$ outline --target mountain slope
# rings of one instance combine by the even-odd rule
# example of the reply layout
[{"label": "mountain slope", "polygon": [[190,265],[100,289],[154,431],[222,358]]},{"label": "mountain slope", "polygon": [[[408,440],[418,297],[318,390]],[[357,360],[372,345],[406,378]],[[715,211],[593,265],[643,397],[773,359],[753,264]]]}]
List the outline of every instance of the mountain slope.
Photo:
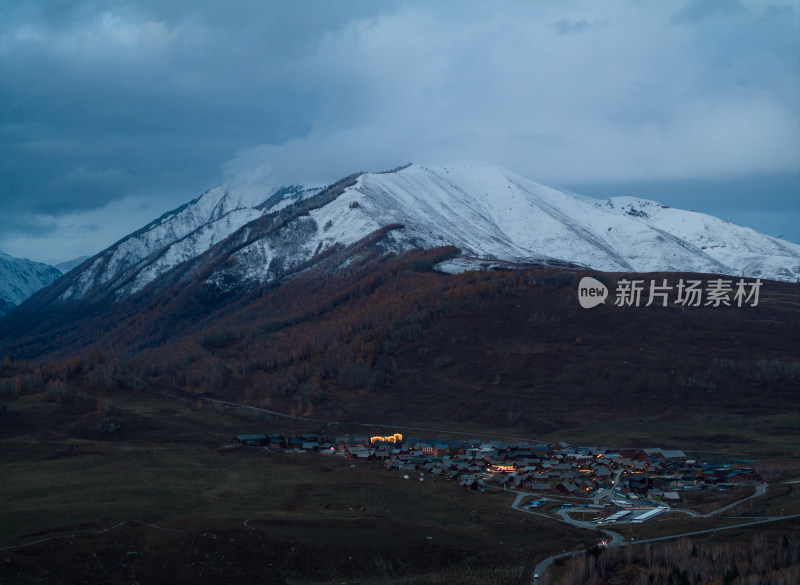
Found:
[{"label": "mountain slope", "polygon": [[[794,281],[800,276],[800,247],[704,214],[669,208],[652,201],[631,197],[618,197],[600,201],[565,194],[496,167],[462,168],[409,165],[391,172],[354,175],[324,189],[243,185],[236,181],[216,187],[194,200],[166,214],[111,246],[64,280],[48,302],[116,300],[135,294],[183,263],[210,266],[224,257],[227,264],[204,277],[222,287],[259,284],[280,280],[321,255],[349,245],[390,224],[402,224],[405,230],[393,232],[383,243],[384,250],[402,251],[418,247],[455,245],[471,256],[487,256],[513,262],[566,263],[604,271],[691,271]],[[0,300],[11,308],[54,279],[56,274],[43,266],[26,268],[4,261],[8,275],[0,281]]]},{"label": "mountain slope", "polygon": [[[322,189],[272,188],[232,183],[218,187],[166,214],[92,258],[28,300],[23,307],[0,321],[0,340],[48,333],[51,347],[54,328],[97,318],[97,330],[110,327],[110,321],[168,305],[176,315],[152,331],[152,343],[175,334],[198,318],[264,286],[276,286],[313,269],[336,271],[370,255],[455,245],[464,254],[440,268],[451,273],[470,266],[476,256],[523,265],[558,266],[617,272],[685,272],[748,276],[794,282],[800,275],[800,247],[703,214],[668,208],[652,201],[626,197],[599,201],[562,193],[498,167],[463,168],[410,165],[389,172],[352,175]],[[137,334],[138,344],[149,342]],[[124,308],[115,306],[130,299]]]},{"label": "mountain slope", "polygon": [[[239,189],[233,184],[216,188],[188,204],[156,220],[99,255],[59,293],[59,300],[103,297],[122,298],[142,290],[161,275],[187,261],[194,261],[231,237],[238,243],[221,247],[228,263],[221,273],[208,278],[216,283],[263,283],[277,280],[327,250],[349,245],[389,224],[402,224],[405,230],[393,233],[384,244],[387,250],[402,251],[417,247],[454,245],[471,255],[487,255],[510,261],[562,261],[604,271],[687,271],[738,275],[792,281],[800,275],[800,247],[700,213],[667,208],[651,201],[625,197],[593,202],[549,188],[497,167],[452,168],[411,165],[393,172],[361,174],[317,204],[307,204],[325,190],[281,189]],[[292,210],[300,210],[275,232],[275,220],[292,216]],[[270,224],[269,235],[258,232]]]},{"label": "mountain slope", "polygon": [[706,214],[670,208],[656,202],[633,197],[616,197],[594,204],[610,214],[630,216],[655,229],[666,232],[700,249],[706,254],[728,268],[724,273],[792,282],[798,278],[798,251],[800,247],[796,244],[762,234],[752,229],[738,226]]},{"label": "mountain slope", "polygon": [[90,256],[82,256],[72,260],[64,262],[59,263],[54,265],[63,275],[69,272],[73,269],[77,267],[90,258]]},{"label": "mountain slope", "polygon": [[488,255],[510,261],[563,261],[603,271],[685,271],[738,275],[793,281],[800,275],[800,247],[706,215],[666,208],[654,202],[639,200],[610,201],[593,203],[551,189],[499,168],[449,168],[412,165],[394,173],[363,174],[335,200],[310,212],[307,224],[296,235],[291,249],[283,249],[270,239],[257,239],[232,255],[240,276],[249,281],[268,282],[276,277],[268,268],[274,262],[291,265],[306,261],[315,254],[338,245],[348,245],[365,234],[393,222],[404,225],[405,230],[394,232],[386,247],[396,251],[453,244],[470,255]]},{"label": "mountain slope", "polygon": [[0,317],[6,313],[36,292],[54,281],[61,276],[61,271],[49,265],[20,258],[16,258],[0,252]]}]

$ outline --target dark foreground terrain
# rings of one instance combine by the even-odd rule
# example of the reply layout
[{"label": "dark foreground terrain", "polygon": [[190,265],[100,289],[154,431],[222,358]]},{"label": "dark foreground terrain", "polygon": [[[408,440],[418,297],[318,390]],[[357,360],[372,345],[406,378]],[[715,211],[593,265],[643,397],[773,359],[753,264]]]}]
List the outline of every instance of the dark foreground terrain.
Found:
[{"label": "dark foreground terrain", "polygon": [[221,415],[171,411],[150,413],[152,426],[164,425],[162,432],[142,433],[154,439],[178,432],[181,426],[205,419],[220,443],[215,449],[212,437],[192,436],[172,437],[183,441],[136,443],[76,442],[51,431],[41,443],[32,435],[4,439],[0,488],[2,509],[0,583],[133,583],[184,582],[203,583],[319,583],[335,579],[398,579],[435,571],[526,566],[554,547],[568,549],[590,545],[592,535],[540,517],[522,517],[510,508],[510,494],[464,491],[451,482],[404,481],[400,475],[335,456],[281,453],[252,448],[223,448],[226,426],[237,427]]},{"label": "dark foreground terrain", "polygon": [[[535,563],[559,551],[592,548],[596,533],[511,509],[512,493],[466,491],[446,481],[404,481],[399,473],[337,457],[224,447],[237,433],[391,434],[566,441],[574,444],[677,448],[692,453],[750,460],[782,481],[797,477],[800,437],[800,285],[765,282],[758,307],[615,307],[612,300],[589,311],[577,305],[577,273],[549,270],[469,273],[450,277],[430,271],[431,257],[411,255],[381,259],[346,282],[296,278],[282,287],[235,299],[215,299],[212,307],[159,305],[106,322],[86,322],[86,341],[55,353],[8,353],[0,373],[0,583],[342,583],[527,583]],[[598,555],[594,562],[606,557],[605,573],[563,563],[552,568],[552,582],[638,582],[634,564],[665,583],[671,567],[647,570],[645,557]],[[769,562],[791,564],[799,523],[791,520],[762,529],[733,530],[694,538],[700,557],[728,540],[750,548],[760,533],[789,555]],[[770,491],[762,506],[764,515],[796,509],[798,496]],[[691,275],[643,275],[642,279],[677,279]],[[79,322],[61,325],[76,340]],[[5,349],[40,344],[6,340]],[[622,275],[602,275],[611,288]],[[253,407],[218,407],[214,400]],[[673,528],[653,524],[653,536]],[[153,330],[171,332],[154,342]]]}]

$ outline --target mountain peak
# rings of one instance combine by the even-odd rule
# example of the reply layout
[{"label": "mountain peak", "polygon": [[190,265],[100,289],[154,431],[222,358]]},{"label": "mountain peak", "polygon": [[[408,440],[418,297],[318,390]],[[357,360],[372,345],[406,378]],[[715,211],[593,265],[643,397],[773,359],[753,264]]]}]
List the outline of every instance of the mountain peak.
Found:
[{"label": "mountain peak", "polygon": [[13,257],[0,251],[0,317],[4,314],[21,303],[37,291],[51,283],[61,276],[61,272],[56,267],[26,259]]},{"label": "mountain peak", "polygon": [[403,226],[384,232],[379,248],[385,252],[453,245],[470,255],[489,256],[502,260],[579,265],[602,271],[685,271],[738,275],[793,281],[800,275],[800,246],[772,238],[704,214],[671,208],[639,197],[615,197],[600,201],[563,193],[495,165],[477,166],[428,165],[413,163],[387,171],[352,175],[323,189],[308,189],[295,185],[278,188],[246,178],[221,184],[194,200],[166,214],[102,252],[60,286],[58,298],[63,302],[89,297],[118,299],[134,294],[184,264],[183,270],[219,270],[221,275],[206,274],[207,282],[264,283],[278,280],[389,226]]}]

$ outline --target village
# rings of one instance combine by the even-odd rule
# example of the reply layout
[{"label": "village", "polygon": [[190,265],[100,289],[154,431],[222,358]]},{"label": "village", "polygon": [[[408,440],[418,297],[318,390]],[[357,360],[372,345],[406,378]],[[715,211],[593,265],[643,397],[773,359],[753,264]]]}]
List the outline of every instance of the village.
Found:
[{"label": "village", "polygon": [[235,436],[231,445],[269,449],[290,453],[310,453],[353,459],[352,465],[362,463],[396,472],[403,480],[426,481],[450,480],[463,489],[483,491],[510,490],[531,495],[522,508],[532,510],[546,507],[552,511],[597,514],[591,519],[595,524],[636,523],[649,520],[685,501],[686,495],[701,492],[722,493],[736,486],[758,483],[759,477],[753,468],[733,462],[714,463],[689,457],[681,450],[654,448],[634,448],[576,447],[564,442],[540,443],[469,440],[404,438],[402,434],[366,437],[335,437],[312,435],[286,436],[275,434],[243,434]]}]

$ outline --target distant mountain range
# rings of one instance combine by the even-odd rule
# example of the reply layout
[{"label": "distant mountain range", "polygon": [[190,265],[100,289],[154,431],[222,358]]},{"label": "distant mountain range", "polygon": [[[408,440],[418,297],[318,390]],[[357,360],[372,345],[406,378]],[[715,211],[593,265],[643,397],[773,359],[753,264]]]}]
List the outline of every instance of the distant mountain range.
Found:
[{"label": "distant mountain range", "polygon": [[51,283],[61,276],[62,272],[55,267],[49,265],[20,258],[16,258],[0,252],[0,317],[4,314],[22,302],[37,291]]},{"label": "distant mountain range", "polygon": [[66,274],[90,258],[90,256],[82,256],[72,260],[55,264],[54,267],[58,269],[62,274]]},{"label": "distant mountain range", "polygon": [[17,258],[0,252],[0,317],[18,305],[37,291],[50,284],[63,275],[90,257],[86,256],[52,266],[44,263],[37,262],[22,258]]},{"label": "distant mountain range", "polygon": [[[413,164],[388,172],[351,175],[325,188],[245,186],[235,181],[215,188],[159,218],[93,257],[37,295],[36,310],[72,303],[113,302],[146,291],[199,281],[207,288],[224,293],[265,284],[276,284],[369,237],[375,240],[370,245],[382,253],[455,244],[463,254],[439,267],[445,271],[464,270],[480,258],[519,263],[582,267],[602,271],[640,272],[649,271],[700,272],[795,282],[800,276],[800,245],[780,240],[705,214],[671,208],[652,201],[627,196],[598,200],[563,193],[497,167],[436,167]],[[61,276],[54,267],[0,256],[0,301],[11,307]],[[81,259],[60,268],[67,270],[81,264]]]}]

